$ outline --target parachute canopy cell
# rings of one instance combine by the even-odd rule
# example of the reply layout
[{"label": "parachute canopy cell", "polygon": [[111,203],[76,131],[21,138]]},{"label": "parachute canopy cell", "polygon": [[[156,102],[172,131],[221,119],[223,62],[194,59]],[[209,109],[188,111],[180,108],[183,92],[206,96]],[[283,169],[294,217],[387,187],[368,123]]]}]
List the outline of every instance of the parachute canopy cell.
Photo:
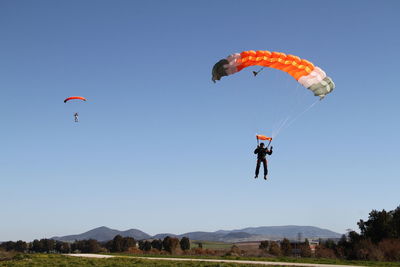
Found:
[{"label": "parachute canopy cell", "polygon": [[327,76],[323,70],[312,63],[306,60],[293,55],[289,55],[280,52],[260,51],[251,50],[230,55],[226,58],[219,61],[215,64],[212,70],[212,81],[220,80],[224,76],[228,76],[240,71],[245,68],[251,66],[260,66],[273,68],[281,70],[289,74],[303,86],[313,92],[315,96],[319,96],[321,99],[331,92],[335,89],[335,85],[331,78]]},{"label": "parachute canopy cell", "polygon": [[272,139],[273,138],[262,135],[256,135],[256,138],[259,140],[265,140],[272,141]]},{"label": "parachute canopy cell", "polygon": [[86,98],[79,96],[71,96],[73,97],[69,97],[64,100],[64,104],[65,103],[71,100],[80,100],[87,101]]}]

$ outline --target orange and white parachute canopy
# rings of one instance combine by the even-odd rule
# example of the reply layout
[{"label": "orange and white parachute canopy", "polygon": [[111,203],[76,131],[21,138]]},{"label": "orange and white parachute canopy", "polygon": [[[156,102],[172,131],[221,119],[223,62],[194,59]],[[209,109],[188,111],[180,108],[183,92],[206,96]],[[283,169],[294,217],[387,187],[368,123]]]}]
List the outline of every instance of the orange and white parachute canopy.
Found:
[{"label": "orange and white parachute canopy", "polygon": [[302,85],[306,88],[310,89],[314,94],[322,99],[334,89],[335,85],[331,78],[327,76],[325,72],[320,68],[315,66],[310,62],[293,55],[287,55],[281,52],[259,51],[251,50],[233,54],[224,59],[221,60],[215,64],[212,70],[212,79],[214,82],[221,79],[221,77],[231,75],[247,67],[256,65],[278,69],[286,72],[298,81]]},{"label": "orange and white parachute canopy", "polygon": [[79,96],[71,96],[73,97],[69,97],[64,100],[64,104],[65,103],[71,100],[80,100],[87,101],[87,99],[83,97]]}]

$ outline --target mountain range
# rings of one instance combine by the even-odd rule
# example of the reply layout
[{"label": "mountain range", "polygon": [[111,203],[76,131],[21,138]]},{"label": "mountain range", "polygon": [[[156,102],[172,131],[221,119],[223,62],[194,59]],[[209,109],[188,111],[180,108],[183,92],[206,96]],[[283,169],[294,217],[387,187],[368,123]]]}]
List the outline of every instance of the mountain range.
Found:
[{"label": "mountain range", "polygon": [[274,226],[252,227],[234,230],[221,230],[213,232],[202,232],[200,231],[181,234],[163,233],[152,236],[138,229],[130,229],[125,231],[121,231],[102,226],[80,234],[57,237],[59,236],[53,237],[51,239],[68,242],[72,242],[76,240],[93,239],[102,242],[113,239],[116,235],[120,235],[124,237],[132,237],[137,240],[150,239],[162,239],[167,236],[181,238],[185,236],[192,240],[207,241],[230,242],[261,241],[259,240],[277,240],[285,238],[292,240],[297,240],[299,237],[311,239],[333,239],[340,238],[342,235],[333,231],[312,226],[301,226],[289,225],[287,226]]}]

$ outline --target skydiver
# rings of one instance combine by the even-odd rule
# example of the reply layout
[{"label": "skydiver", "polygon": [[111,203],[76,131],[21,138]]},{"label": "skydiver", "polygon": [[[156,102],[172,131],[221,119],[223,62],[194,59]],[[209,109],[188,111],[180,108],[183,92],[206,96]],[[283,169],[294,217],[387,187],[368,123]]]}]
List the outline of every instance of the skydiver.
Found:
[{"label": "skydiver", "polygon": [[266,155],[271,155],[273,151],[272,152],[273,147],[271,145],[271,149],[268,149],[268,147],[264,148],[264,142],[257,146],[258,147],[254,150],[254,154],[257,154],[257,163],[255,173],[255,178],[258,178],[259,171],[261,163],[263,163],[264,171],[264,179],[267,180],[268,170],[267,166],[267,162]]},{"label": "skydiver", "polygon": [[79,122],[78,118],[79,114],[77,112],[75,113],[74,114],[74,118],[75,122]]}]

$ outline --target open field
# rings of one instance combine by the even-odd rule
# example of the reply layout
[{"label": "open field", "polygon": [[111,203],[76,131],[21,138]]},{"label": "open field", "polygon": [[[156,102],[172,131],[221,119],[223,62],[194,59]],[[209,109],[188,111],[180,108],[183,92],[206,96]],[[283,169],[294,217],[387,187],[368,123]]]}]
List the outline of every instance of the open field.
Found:
[{"label": "open field", "polygon": [[342,265],[367,266],[382,267],[400,267],[400,262],[369,261],[355,260],[330,259],[326,258],[307,258],[285,257],[284,256],[278,257],[261,257],[239,256],[222,256],[200,255],[180,255],[158,254],[142,254],[120,253],[108,253],[103,255],[119,256],[124,257],[151,258],[173,258],[206,259],[236,260],[251,261],[261,261],[276,262],[299,263],[313,264]]},{"label": "open field", "polygon": [[199,256],[191,255],[179,255],[143,254],[137,255],[125,253],[114,253],[106,255],[112,255],[125,257],[152,258],[174,258],[207,259],[234,260],[253,261],[283,262],[292,263],[320,264],[333,265],[348,265],[359,266],[388,267],[400,267],[400,262],[386,262],[370,261],[348,260],[333,259],[321,258],[305,258],[283,257],[256,257],[234,256],[215,256],[203,255]]},{"label": "open field", "polygon": [[204,250],[205,249],[229,249],[235,244],[231,243],[220,242],[204,241],[198,241],[194,240],[192,241],[191,242],[191,247],[193,248],[198,247],[198,244],[201,243]]},{"label": "open field", "polygon": [[[353,266],[400,267],[400,262],[378,262],[356,261],[344,261],[325,259],[307,259],[277,258],[256,258],[252,259],[248,258],[232,257],[215,258],[209,257],[186,257],[166,256],[162,257],[158,256],[149,257],[137,256],[122,256],[107,258],[81,257],[73,257],[56,254],[19,254],[12,260],[0,261],[0,267],[43,267],[94,266],[106,267],[139,266],[147,267],[148,266],[156,267],[160,266],[170,267],[199,266],[220,267],[231,266],[240,267],[249,266],[251,262],[253,266],[259,266],[263,265],[274,266],[319,266],[316,264],[323,264],[323,266],[335,265],[348,266]],[[208,260],[208,262],[200,261],[195,262],[192,260]],[[219,262],[221,261],[237,261],[235,262]],[[247,262],[237,263],[238,260]],[[109,256],[111,255],[100,255],[95,256]],[[216,260],[218,262],[211,262]]]},{"label": "open field", "polygon": [[[153,260],[148,260],[130,257],[97,258],[70,257],[70,256],[46,254],[36,254],[32,255],[25,255],[18,258],[20,259],[0,262],[0,267],[62,267],[75,266],[84,267],[88,266],[109,267],[132,267],[130,266],[140,267],[190,267],[194,266],[199,267],[242,267],[249,266],[246,264],[226,263],[194,262],[188,262]],[[276,267],[280,265],[272,265]]]}]

